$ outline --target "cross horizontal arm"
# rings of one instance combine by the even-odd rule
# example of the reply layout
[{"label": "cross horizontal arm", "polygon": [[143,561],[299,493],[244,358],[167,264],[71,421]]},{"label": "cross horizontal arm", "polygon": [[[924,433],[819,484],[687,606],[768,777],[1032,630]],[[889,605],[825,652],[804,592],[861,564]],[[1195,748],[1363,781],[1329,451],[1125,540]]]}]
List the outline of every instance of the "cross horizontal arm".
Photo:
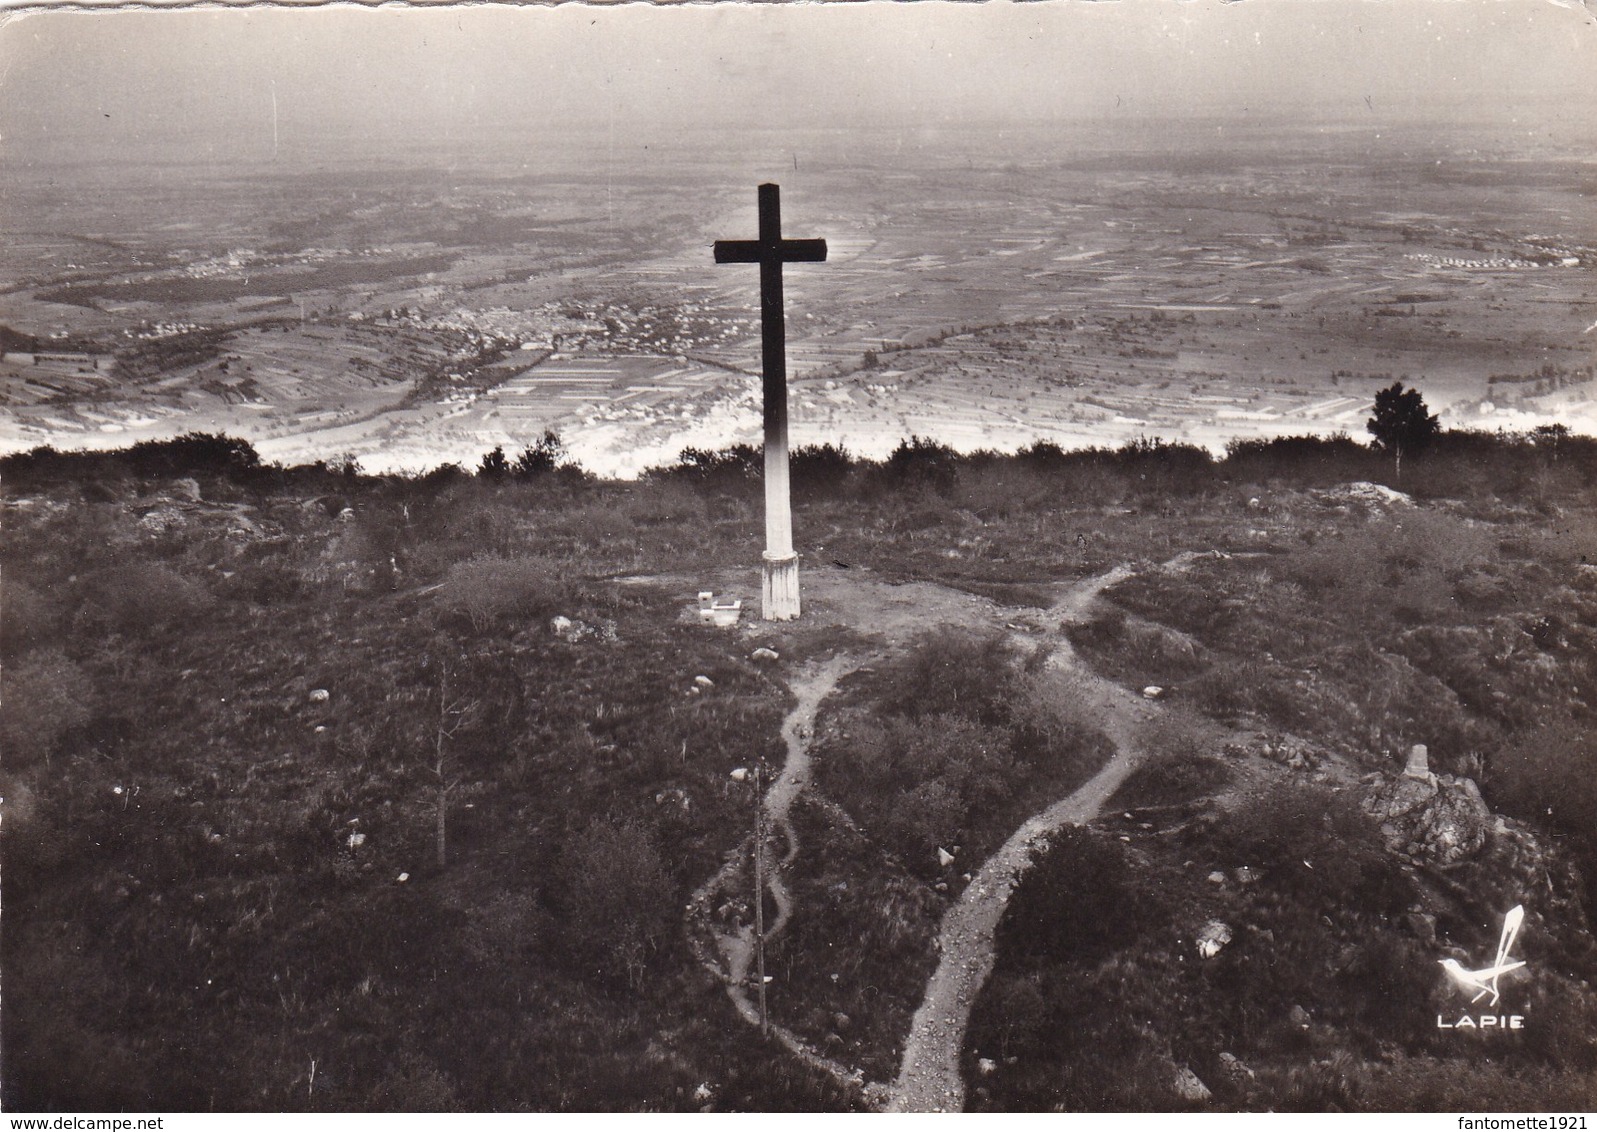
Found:
[{"label": "cross horizontal arm", "polygon": [[825,239],[784,239],[781,244],[781,257],[784,262],[824,262],[827,257],[827,247]]},{"label": "cross horizontal arm", "polygon": [[[767,246],[760,240],[721,240],[714,243],[714,261],[719,264],[734,263],[763,263]],[[825,239],[785,239],[780,242],[778,259],[782,262],[824,262],[827,257],[827,245]]]},{"label": "cross horizontal arm", "polygon": [[758,263],[761,259],[761,246],[758,240],[722,240],[714,242],[714,261],[719,264],[732,263]]}]

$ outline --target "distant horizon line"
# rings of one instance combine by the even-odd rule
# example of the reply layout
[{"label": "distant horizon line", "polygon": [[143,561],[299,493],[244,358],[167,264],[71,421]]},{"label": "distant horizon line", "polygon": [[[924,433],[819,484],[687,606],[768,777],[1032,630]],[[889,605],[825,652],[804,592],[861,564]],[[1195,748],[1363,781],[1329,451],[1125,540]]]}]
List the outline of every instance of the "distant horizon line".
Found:
[{"label": "distant horizon line", "polygon": [[[608,139],[602,152],[588,152],[595,165],[618,153],[677,152],[718,136],[755,138],[812,137],[834,138],[915,135],[950,136],[978,135],[990,139],[994,130],[1024,133],[1064,129],[1087,137],[1108,128],[1138,132],[1137,150],[1146,153],[1150,139],[1175,152],[1226,148],[1226,138],[1181,136],[1147,139],[1161,127],[1216,127],[1242,134],[1275,131],[1352,136],[1368,133],[1376,141],[1384,131],[1427,130],[1435,139],[1474,129],[1489,129],[1497,139],[1522,132],[1540,148],[1565,149],[1597,141],[1597,127],[1533,131],[1502,116],[1485,116],[1439,121],[1418,113],[1374,121],[1352,117],[1302,118],[1289,116],[1241,117],[1214,113],[1090,116],[1044,119],[974,119],[959,122],[847,125],[737,126],[695,124],[670,126],[654,138]],[[555,124],[542,127],[506,130],[498,135],[448,136],[388,143],[374,138],[370,131],[319,132],[314,138],[285,138],[274,154],[203,155],[172,152],[186,148],[181,141],[101,146],[101,156],[82,155],[82,140],[58,136],[35,146],[12,139],[0,161],[0,175],[27,167],[76,168],[104,165],[174,167],[229,166],[265,167],[296,164],[396,164],[426,156],[477,155],[476,151],[521,141],[574,142],[592,136],[592,125]],[[1107,142],[1087,147],[1096,154],[1113,154],[1119,148]],[[368,142],[365,153],[348,149],[351,140]],[[1017,154],[1016,159],[1053,157],[1049,154]],[[502,162],[511,163],[515,155],[505,154]],[[192,149],[209,144],[196,140]]]}]

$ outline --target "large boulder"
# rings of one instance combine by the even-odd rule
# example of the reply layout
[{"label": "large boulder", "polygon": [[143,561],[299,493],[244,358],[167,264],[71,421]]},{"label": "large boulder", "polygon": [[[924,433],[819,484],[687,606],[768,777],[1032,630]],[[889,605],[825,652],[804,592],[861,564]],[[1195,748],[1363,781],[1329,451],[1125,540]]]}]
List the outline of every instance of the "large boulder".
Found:
[{"label": "large boulder", "polygon": [[1453,864],[1476,855],[1485,844],[1494,818],[1473,780],[1462,776],[1428,774],[1422,777],[1407,774],[1378,784],[1365,799],[1364,810],[1379,822],[1386,848],[1395,853],[1441,865]]}]

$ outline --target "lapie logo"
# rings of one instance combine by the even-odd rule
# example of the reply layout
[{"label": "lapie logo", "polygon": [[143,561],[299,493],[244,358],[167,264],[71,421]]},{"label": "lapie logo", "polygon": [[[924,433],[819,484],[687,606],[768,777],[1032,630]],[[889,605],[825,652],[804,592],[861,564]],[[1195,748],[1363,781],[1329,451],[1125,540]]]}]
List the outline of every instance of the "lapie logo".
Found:
[{"label": "lapie logo", "polygon": [[[1523,905],[1517,905],[1505,915],[1495,960],[1490,966],[1476,969],[1465,969],[1455,958],[1440,959],[1440,964],[1463,993],[1472,993],[1472,1005],[1490,995],[1489,1007],[1496,1008],[1500,998],[1499,982],[1503,974],[1524,967],[1525,961],[1511,959],[1511,950],[1524,919]],[[1489,1013],[1478,1015],[1463,1014],[1456,1022],[1449,1022],[1440,1014],[1437,1018],[1437,1027],[1443,1029],[1523,1029],[1524,1016]]]}]

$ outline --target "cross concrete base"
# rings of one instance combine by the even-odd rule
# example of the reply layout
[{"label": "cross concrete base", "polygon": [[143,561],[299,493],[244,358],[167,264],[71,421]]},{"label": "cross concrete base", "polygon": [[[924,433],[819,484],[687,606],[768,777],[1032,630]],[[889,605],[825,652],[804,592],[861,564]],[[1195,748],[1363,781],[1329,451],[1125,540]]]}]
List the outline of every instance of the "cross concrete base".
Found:
[{"label": "cross concrete base", "polygon": [[800,597],[797,555],[791,554],[774,556],[768,552],[763,555],[762,600],[762,617],[769,621],[784,621],[798,618],[800,614]]}]

